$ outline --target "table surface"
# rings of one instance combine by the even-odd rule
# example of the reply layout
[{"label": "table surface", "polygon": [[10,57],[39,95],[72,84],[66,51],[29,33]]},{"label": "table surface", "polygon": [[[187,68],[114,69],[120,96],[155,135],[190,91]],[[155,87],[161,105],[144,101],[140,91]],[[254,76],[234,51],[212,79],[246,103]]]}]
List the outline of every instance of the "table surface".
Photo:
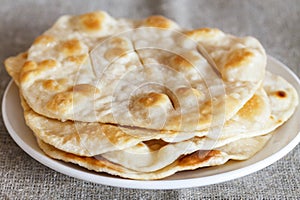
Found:
[{"label": "table surface", "polygon": [[[22,0],[0,0],[0,57],[1,61],[0,74],[0,94],[1,98],[10,79],[2,64],[5,58],[26,50],[35,38],[50,26],[62,14],[77,14],[95,10],[104,10],[116,17],[141,18],[153,14],[160,14],[170,17],[186,28],[209,27],[217,27],[227,32],[240,36],[251,35],[259,39],[264,46],[268,54],[273,56],[288,66],[300,76],[300,0],[253,0],[249,1],[221,0],[208,1],[202,0],[112,0],[85,1],[75,0],[70,1]],[[219,184],[195,188],[175,190],[143,190],[119,188],[96,184],[69,177],[52,170],[36,161],[19,148],[9,135],[3,123],[1,114],[0,125],[0,199],[18,199],[22,197],[27,199],[80,199],[84,198],[91,199],[97,198],[104,199],[157,199],[234,198],[243,199],[272,198],[281,199],[286,197],[300,199],[300,145],[283,158],[265,169],[241,178]]]}]

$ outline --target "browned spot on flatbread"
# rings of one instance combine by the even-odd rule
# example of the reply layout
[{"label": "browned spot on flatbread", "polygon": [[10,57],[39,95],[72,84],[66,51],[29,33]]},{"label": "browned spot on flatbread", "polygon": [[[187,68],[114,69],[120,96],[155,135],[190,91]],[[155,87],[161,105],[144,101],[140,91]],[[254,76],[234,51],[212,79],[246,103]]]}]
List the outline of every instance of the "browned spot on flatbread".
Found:
[{"label": "browned spot on flatbread", "polygon": [[55,41],[54,37],[52,36],[46,35],[42,35],[38,37],[37,37],[34,42],[33,44],[35,45],[39,44],[40,45],[45,45],[45,46],[50,44],[51,43]]},{"label": "browned spot on flatbread", "polygon": [[92,166],[93,169],[104,169],[106,168],[110,170],[119,172],[123,172],[123,170],[117,164],[111,163],[105,159],[104,158],[96,157],[98,158],[93,157],[79,156],[69,153],[61,151],[60,151],[64,156],[63,155],[63,160],[66,160],[72,162],[79,163],[80,166],[80,163],[86,163],[89,165],[85,167],[89,168],[88,167],[88,166]]},{"label": "browned spot on flatbread", "polygon": [[104,133],[107,138],[112,144],[117,145],[115,144],[125,143],[131,140],[131,135],[129,138],[126,132],[123,132],[122,128],[117,126],[107,125],[105,124],[98,127],[101,128],[102,133]]},{"label": "browned spot on flatbread", "polygon": [[199,109],[199,111],[201,114],[202,115],[210,115],[212,111],[213,107],[212,102],[210,99],[209,101],[207,101],[204,103],[203,104]]},{"label": "browned spot on flatbread", "polygon": [[60,86],[56,80],[47,80],[43,82],[43,88],[47,90],[53,91],[57,91],[58,90]]},{"label": "browned spot on flatbread", "polygon": [[49,69],[54,67],[57,66],[57,62],[54,60],[50,59],[48,60],[44,60],[39,63],[38,66],[39,69]]},{"label": "browned spot on flatbread", "polygon": [[112,48],[114,49],[109,49],[105,52],[104,56],[107,60],[112,61],[115,59],[120,58],[118,57],[125,56],[127,51],[127,50],[123,48]]},{"label": "browned spot on flatbread", "polygon": [[[92,85],[86,84],[77,84],[79,85],[74,85],[73,87],[66,91],[58,93],[46,104],[46,108],[52,111],[56,112],[60,112],[64,113],[68,111],[68,110],[72,108],[74,102],[74,98],[78,102],[84,100],[84,97],[98,94],[100,91],[99,89]],[[76,98],[73,97],[76,96]]]},{"label": "browned spot on flatbread", "polygon": [[26,51],[25,53],[21,53],[23,54],[21,55],[23,59],[27,59],[28,57],[28,53]]},{"label": "browned spot on flatbread", "polygon": [[62,85],[66,83],[68,81],[65,79],[61,79],[57,80],[51,79],[49,79],[42,82],[43,87],[45,90],[54,91],[58,91],[62,89]]},{"label": "browned spot on flatbread", "polygon": [[239,110],[238,115],[244,118],[247,118],[251,119],[258,115],[261,110],[263,104],[264,104],[263,100],[260,96],[256,95],[255,95]]},{"label": "browned spot on flatbread", "polygon": [[183,32],[186,35],[190,38],[194,39],[198,40],[196,39],[205,38],[212,38],[222,33],[220,30],[213,28],[200,28],[202,29],[191,30]]},{"label": "browned spot on flatbread", "polygon": [[48,59],[50,60],[44,60],[39,63],[37,63],[33,61],[26,61],[23,66],[19,79],[20,82],[23,83],[28,81],[31,80],[32,77],[35,77],[44,72],[57,66],[58,63],[54,60]]},{"label": "browned spot on flatbread", "polygon": [[[112,163],[103,158],[99,156],[97,158],[95,157],[80,156],[60,150],[49,144],[45,143],[37,138],[38,143],[41,148],[45,153],[47,155],[50,157],[57,159],[62,160],[66,162],[71,162],[79,165],[84,167],[88,169],[109,169],[107,170],[115,171],[120,173],[124,172],[124,171],[120,165]],[[94,170],[97,171],[103,171],[101,170]]]},{"label": "browned spot on flatbread", "polygon": [[225,65],[225,68],[238,67],[242,67],[242,65],[247,64],[252,56],[254,56],[253,52],[252,52],[248,49],[244,48],[242,49],[238,49],[231,52],[228,58],[228,60]]},{"label": "browned spot on flatbread", "polygon": [[285,91],[280,91],[282,90],[278,91],[274,94],[278,97],[281,98],[285,98],[287,95]]},{"label": "browned spot on flatbread", "polygon": [[170,60],[171,62],[171,67],[178,71],[181,71],[187,68],[191,68],[194,66],[191,63],[181,56],[177,55]]},{"label": "browned spot on flatbread", "polygon": [[81,141],[81,137],[80,137],[79,133],[75,132],[73,134],[67,135],[64,136],[62,142],[62,144],[65,144],[71,141],[72,140],[76,140],[74,141],[80,142]]},{"label": "browned spot on flatbread", "polygon": [[46,104],[46,108],[52,111],[56,112],[60,112],[65,113],[73,104],[73,96],[72,92],[62,92],[57,94]]},{"label": "browned spot on flatbread", "polygon": [[28,60],[28,61],[25,62],[22,68],[23,73],[24,72],[34,70],[37,68],[37,63],[33,61]]},{"label": "browned spot on flatbread", "polygon": [[75,55],[80,53],[82,48],[81,47],[80,41],[76,39],[72,39],[72,40],[65,41],[62,45],[61,47],[61,51],[66,55],[69,56]]},{"label": "browned spot on flatbread", "polygon": [[159,105],[165,101],[165,100],[169,99],[167,95],[160,93],[156,93],[152,92],[146,95],[147,96],[142,97],[139,99],[139,103],[143,104],[144,106],[149,107]]},{"label": "browned spot on flatbread", "polygon": [[192,69],[197,67],[196,63],[202,58],[198,55],[191,51],[188,51],[181,55],[176,55],[170,58],[169,65],[174,69],[177,71],[188,71]]},{"label": "browned spot on flatbread", "polygon": [[120,47],[128,45],[127,41],[119,37],[115,37],[113,38],[109,41],[109,45],[112,47]]},{"label": "browned spot on flatbread", "polygon": [[105,15],[103,13],[99,12],[95,12],[93,13],[89,13],[79,16],[79,20],[80,24],[81,25],[83,30],[90,32],[97,31],[102,29],[102,23],[105,17]]},{"label": "browned spot on flatbread", "polygon": [[213,157],[218,156],[221,152],[217,150],[212,150],[208,151],[197,151],[191,154],[185,156],[179,159],[178,165],[181,166],[190,166],[204,162],[208,160]]},{"label": "browned spot on flatbread", "polygon": [[71,62],[75,63],[79,65],[83,63],[88,58],[87,54],[80,54],[82,55],[74,56],[70,56],[65,59],[65,61],[70,62]]},{"label": "browned spot on flatbread", "polygon": [[158,15],[153,15],[155,16],[149,16],[145,21],[145,25],[148,26],[160,28],[170,28],[172,26],[173,22],[170,20],[162,16]]},{"label": "browned spot on flatbread", "polygon": [[152,140],[144,141],[145,144],[149,147],[151,151],[156,151],[163,147],[164,146],[168,144],[168,143],[162,140],[158,140],[154,139]]}]

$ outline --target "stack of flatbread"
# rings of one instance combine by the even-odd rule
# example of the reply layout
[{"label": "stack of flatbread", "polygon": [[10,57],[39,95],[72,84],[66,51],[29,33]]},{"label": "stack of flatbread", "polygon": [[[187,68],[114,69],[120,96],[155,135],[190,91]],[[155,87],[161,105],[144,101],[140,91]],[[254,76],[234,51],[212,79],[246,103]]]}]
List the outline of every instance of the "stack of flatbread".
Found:
[{"label": "stack of flatbread", "polygon": [[190,30],[183,29],[171,20],[161,16],[151,16],[142,20],[116,19],[101,11],[75,16],[63,16],[48,30],[38,37],[27,51],[5,61],[6,69],[18,86],[26,122],[33,132],[41,149],[52,158],[74,163],[91,170],[133,179],[161,179],[180,171],[225,164],[228,160],[244,160],[250,158],[264,146],[272,135],[274,130],[290,118],[298,103],[298,97],[294,87],[281,77],[266,71],[266,54],[260,42],[252,37],[238,37],[227,34],[217,29],[205,28]]}]

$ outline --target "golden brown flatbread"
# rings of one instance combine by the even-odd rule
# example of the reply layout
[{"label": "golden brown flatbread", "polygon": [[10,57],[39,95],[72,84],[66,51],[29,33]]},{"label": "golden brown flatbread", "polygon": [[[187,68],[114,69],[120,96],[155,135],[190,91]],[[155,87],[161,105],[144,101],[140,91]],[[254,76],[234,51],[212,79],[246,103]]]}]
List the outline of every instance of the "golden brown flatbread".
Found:
[{"label": "golden brown flatbread", "polygon": [[[30,107],[39,114],[62,121],[71,120],[108,123],[159,130],[188,131],[201,130],[209,127],[213,124],[218,125],[229,119],[251,98],[260,85],[264,77],[266,62],[266,56],[263,48],[257,40],[251,37],[239,38],[215,29],[202,29],[188,31],[179,27],[176,23],[163,17],[153,16],[143,20],[137,21],[126,19],[115,19],[104,12],[95,12],[77,16],[63,16],[48,30],[35,40],[27,53],[27,59],[21,68],[19,79],[20,90]],[[217,63],[217,69],[213,69],[198,49],[199,43],[208,49],[208,53]],[[15,70],[7,69],[14,76]],[[10,62],[14,58],[10,58],[6,63]]]}]

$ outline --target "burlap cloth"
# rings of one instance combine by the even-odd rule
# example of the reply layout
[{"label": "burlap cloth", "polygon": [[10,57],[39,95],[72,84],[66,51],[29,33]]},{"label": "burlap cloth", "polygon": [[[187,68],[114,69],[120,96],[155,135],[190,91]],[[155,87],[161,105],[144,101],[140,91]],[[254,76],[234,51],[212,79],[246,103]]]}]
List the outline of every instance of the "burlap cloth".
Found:
[{"label": "burlap cloth", "polygon": [[[6,57],[16,54],[27,49],[34,38],[40,34],[46,29],[62,14],[75,14],[99,9],[108,11],[112,16],[121,17],[139,18],[154,14],[163,14],[175,20],[184,27],[193,28],[206,26],[219,28],[227,32],[238,35],[253,35],[261,41],[266,49],[267,53],[275,57],[290,67],[295,73],[300,74],[300,0],[251,0],[247,1],[229,0],[216,0],[212,1],[200,0],[115,0],[82,1],[78,0],[66,1],[53,0],[49,1],[43,0],[0,0],[0,58],[2,64]],[[271,198],[282,199],[287,198],[300,199],[300,145],[286,156],[270,166],[260,171],[242,178],[219,184],[196,188],[176,190],[146,190],[115,188],[83,181],[58,173],[37,162],[19,148],[9,135],[0,117],[0,199],[131,199],[212,199],[219,198],[254,199]],[[1,63],[0,72],[0,97],[1,96],[10,79]]]}]

